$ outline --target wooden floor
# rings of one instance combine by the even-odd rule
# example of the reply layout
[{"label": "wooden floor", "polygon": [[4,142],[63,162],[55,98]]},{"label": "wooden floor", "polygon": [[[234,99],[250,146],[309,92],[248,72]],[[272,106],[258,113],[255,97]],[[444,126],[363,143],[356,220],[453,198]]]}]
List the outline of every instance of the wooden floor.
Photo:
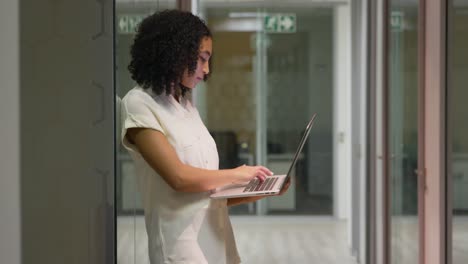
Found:
[{"label": "wooden floor", "polygon": [[[267,264],[284,263],[307,264],[356,264],[347,246],[347,229],[346,221],[342,221],[329,217],[303,216],[268,216],[264,217],[250,216],[231,216],[233,226],[240,255],[244,264]],[[117,234],[118,238],[117,247],[118,264],[148,264],[147,240],[143,217],[131,217],[125,216],[118,218]],[[393,217],[392,222],[392,264],[417,264],[418,240],[418,233],[417,219],[413,217]],[[468,217],[464,216],[454,217],[453,224],[453,264],[468,264]]]}]

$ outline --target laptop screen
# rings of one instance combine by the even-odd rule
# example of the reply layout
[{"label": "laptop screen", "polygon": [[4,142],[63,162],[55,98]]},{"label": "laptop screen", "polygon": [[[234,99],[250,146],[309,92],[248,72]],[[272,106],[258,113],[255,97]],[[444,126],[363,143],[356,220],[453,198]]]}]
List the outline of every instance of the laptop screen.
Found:
[{"label": "laptop screen", "polygon": [[306,142],[311,129],[313,125],[317,114],[315,112],[307,125],[303,135],[300,141],[298,148],[295,153],[294,158],[290,167],[287,173],[287,177],[290,177],[290,173],[291,173],[296,163],[305,143]]}]

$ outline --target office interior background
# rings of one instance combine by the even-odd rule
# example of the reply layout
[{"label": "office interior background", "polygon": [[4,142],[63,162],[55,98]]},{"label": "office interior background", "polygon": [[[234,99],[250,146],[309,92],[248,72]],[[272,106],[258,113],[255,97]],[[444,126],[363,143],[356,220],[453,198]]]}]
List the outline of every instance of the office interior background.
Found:
[{"label": "office interior background", "polygon": [[213,32],[213,74],[210,80],[194,89],[192,98],[209,130],[217,142],[221,169],[244,164],[265,164],[277,173],[286,172],[306,123],[314,112],[319,116],[294,172],[294,183],[284,196],[267,198],[252,204],[232,207],[230,211],[239,251],[244,263],[340,263],[399,264],[466,263],[468,258],[468,111],[464,102],[468,95],[465,79],[468,73],[468,1],[382,0],[251,0],[234,1],[224,0],[173,1],[165,0],[52,0],[34,1],[13,0],[0,2],[1,62],[0,131],[3,150],[0,155],[0,263],[106,263],[133,264],[148,263],[146,235],[140,198],[131,160],[119,142],[119,100],[135,85],[128,75],[129,50],[136,26],[141,19],[158,10],[176,8],[191,11],[204,19]]}]

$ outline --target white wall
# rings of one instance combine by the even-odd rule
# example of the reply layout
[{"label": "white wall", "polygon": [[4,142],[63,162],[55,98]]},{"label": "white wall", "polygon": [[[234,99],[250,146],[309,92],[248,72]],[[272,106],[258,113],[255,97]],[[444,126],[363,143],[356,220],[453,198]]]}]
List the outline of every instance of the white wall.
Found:
[{"label": "white wall", "polygon": [[358,194],[353,196],[357,198],[353,202],[352,208],[358,206],[357,223],[353,224],[353,230],[358,230],[357,240],[355,238],[355,245],[357,249],[357,262],[364,264],[366,260],[367,250],[367,225],[369,222],[367,215],[368,184],[367,179],[367,145],[369,137],[366,124],[370,123],[367,119],[368,113],[368,74],[368,52],[369,48],[368,41],[368,27],[369,19],[367,15],[368,5],[368,0],[362,0],[357,6],[359,9],[358,21],[356,25],[361,34],[358,37],[360,40],[356,46],[358,60],[352,60],[362,65],[358,68],[359,74],[356,88],[359,99],[359,106],[356,108],[360,121],[358,125],[356,138],[359,143],[355,147],[355,153],[353,150],[353,156],[355,156],[358,164],[356,164],[357,170],[357,189],[353,188],[352,191],[355,192],[359,189]]},{"label": "white wall", "polygon": [[351,169],[351,123],[352,117],[351,112],[351,10],[349,4],[344,5],[338,5],[334,7],[334,54],[334,59],[333,63],[334,67],[334,93],[333,142],[333,161],[334,167],[333,171],[334,187],[334,216],[338,218],[347,219],[350,214],[350,196],[351,192],[350,187]]},{"label": "white wall", "polygon": [[47,263],[51,264],[74,263],[113,263],[114,232],[113,227],[113,65],[112,0],[93,0],[31,1],[9,0],[0,2],[0,32],[1,36],[0,59],[0,147],[0,263],[11,264]]},{"label": "white wall", "polygon": [[[371,186],[371,188],[375,188],[374,192],[377,196],[370,198],[376,200],[372,203],[376,205],[375,212],[375,239],[376,245],[371,245],[371,249],[376,248],[374,253],[377,263],[383,263],[385,258],[384,246],[385,232],[384,218],[386,209],[382,206],[383,202],[384,184],[384,163],[382,158],[384,153],[383,145],[384,147],[383,128],[383,122],[382,118],[384,109],[383,92],[384,79],[383,72],[384,53],[383,46],[383,33],[381,29],[385,20],[383,14],[384,5],[383,1],[378,1],[375,3],[376,9],[376,16],[375,20],[377,25],[374,27],[378,29],[375,33],[376,45],[375,64],[370,66],[375,68],[375,101],[375,106],[376,110],[375,117],[375,139],[376,145],[371,147],[375,148],[376,161],[375,168],[375,186]],[[373,160],[374,156],[369,159]]]},{"label": "white wall", "polygon": [[351,125],[352,129],[352,140],[351,144],[352,162],[351,189],[351,210],[350,220],[348,224],[349,228],[349,239],[350,247],[357,263],[364,264],[366,260],[366,235],[367,225],[366,206],[368,193],[366,188],[367,184],[366,180],[367,148],[368,137],[366,128],[368,111],[367,98],[367,78],[368,74],[367,69],[368,48],[367,39],[367,30],[368,22],[367,11],[368,5],[366,0],[360,0],[351,2],[352,26],[352,68],[351,72],[352,76],[352,121]]},{"label": "white wall", "polygon": [[10,0],[8,1],[0,1],[0,32],[1,36],[0,57],[0,89],[1,93],[0,98],[0,144],[1,148],[0,155],[0,263],[17,264],[21,263],[20,240],[20,196],[19,129],[19,15],[18,11],[19,5],[19,0]]}]

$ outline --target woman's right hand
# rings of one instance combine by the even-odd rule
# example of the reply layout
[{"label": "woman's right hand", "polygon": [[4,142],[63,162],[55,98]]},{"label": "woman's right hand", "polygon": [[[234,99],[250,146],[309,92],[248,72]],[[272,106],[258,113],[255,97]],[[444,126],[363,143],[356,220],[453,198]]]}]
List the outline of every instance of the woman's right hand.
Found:
[{"label": "woman's right hand", "polygon": [[243,165],[233,169],[234,173],[234,174],[236,178],[233,183],[245,183],[253,179],[254,178],[258,178],[262,183],[266,178],[267,177],[273,175],[273,172],[272,172],[267,168],[263,166],[251,166]]}]

